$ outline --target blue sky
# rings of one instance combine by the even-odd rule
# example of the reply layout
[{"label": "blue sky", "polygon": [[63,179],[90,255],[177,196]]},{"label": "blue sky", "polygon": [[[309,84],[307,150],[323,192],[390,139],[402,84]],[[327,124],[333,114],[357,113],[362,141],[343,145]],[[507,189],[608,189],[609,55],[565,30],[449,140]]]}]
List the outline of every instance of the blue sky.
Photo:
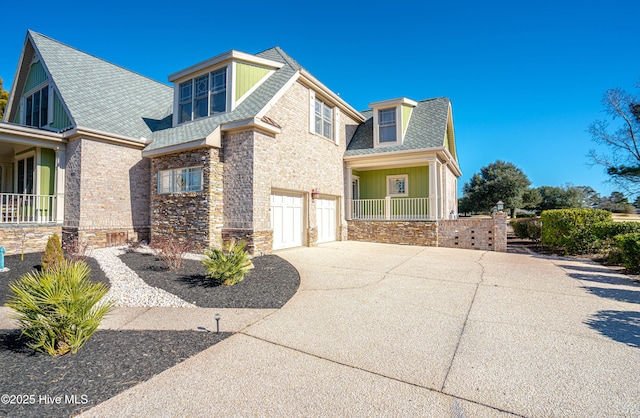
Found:
[{"label": "blue sky", "polygon": [[452,99],[456,139],[463,176],[459,188],[484,166],[498,159],[512,162],[527,174],[534,186],[588,185],[607,196],[613,189],[601,167],[589,167],[587,153],[596,147],[585,130],[594,119],[603,118],[601,99],[606,88],[621,87],[631,91],[640,79],[640,2],[636,1],[456,1],[440,2],[407,0],[400,2],[326,0],[315,4],[284,0],[272,3],[259,1],[182,3],[163,0],[141,2],[117,0],[108,2],[67,1],[51,2],[31,0],[28,12],[16,1],[1,4],[3,33],[0,75],[10,89],[27,28],[32,29],[74,47],[167,84],[167,75],[231,49],[254,53],[278,45],[326,85],[359,110],[365,110],[370,102],[405,96],[415,100],[444,96]]}]

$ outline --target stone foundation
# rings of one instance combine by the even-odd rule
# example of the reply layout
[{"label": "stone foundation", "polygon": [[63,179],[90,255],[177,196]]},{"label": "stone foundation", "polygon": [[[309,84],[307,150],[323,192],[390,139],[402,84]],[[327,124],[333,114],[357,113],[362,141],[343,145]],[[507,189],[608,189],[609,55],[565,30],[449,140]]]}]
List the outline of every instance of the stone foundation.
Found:
[{"label": "stone foundation", "polygon": [[503,252],[507,252],[507,214],[503,212],[493,213],[492,218],[473,218],[452,220],[403,222],[399,221],[361,221],[353,220],[348,222],[348,240],[397,244],[473,249]]},{"label": "stone foundation", "polygon": [[237,240],[244,240],[248,243],[246,249],[253,255],[262,255],[271,253],[273,245],[273,233],[271,230],[263,231],[255,231],[247,229],[223,229],[222,236],[224,241],[234,238]]},{"label": "stone foundation", "polygon": [[436,222],[418,221],[348,221],[348,239],[356,241],[427,246],[438,246],[438,226]]},{"label": "stone foundation", "polygon": [[149,242],[150,236],[150,227],[144,227],[122,228],[94,229],[67,227],[62,227],[62,239],[63,245],[67,244],[73,239],[77,237],[81,243],[87,242],[89,248],[101,248],[114,246],[127,245],[128,242],[137,242],[144,241]]},{"label": "stone foundation", "polygon": [[5,255],[21,254],[24,250],[24,253],[43,252],[46,246],[48,240],[53,234],[57,234],[62,237],[62,225],[32,225],[18,226],[2,225],[0,228],[0,246],[4,246],[6,250]]}]

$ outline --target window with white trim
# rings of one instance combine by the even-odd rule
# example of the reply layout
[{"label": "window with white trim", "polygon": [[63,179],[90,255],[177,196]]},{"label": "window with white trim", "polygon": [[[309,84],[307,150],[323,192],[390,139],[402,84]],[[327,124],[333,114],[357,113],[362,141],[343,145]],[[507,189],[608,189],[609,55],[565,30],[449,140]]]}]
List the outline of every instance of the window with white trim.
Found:
[{"label": "window with white trim", "polygon": [[25,97],[25,125],[39,128],[48,125],[49,92],[49,88],[48,85],[30,95]]},{"label": "window with white trim", "polygon": [[202,166],[198,167],[192,167],[159,171],[157,188],[159,194],[177,193],[188,192],[202,191],[203,178],[202,173]]},{"label": "window with white trim", "polygon": [[379,139],[379,143],[392,142],[396,142],[397,140],[396,108],[390,108],[388,109],[382,109],[378,110]]},{"label": "window with white trim", "polygon": [[220,69],[181,83],[178,90],[179,92],[178,104],[179,110],[178,123],[181,123],[213,115],[213,114],[226,112],[227,108],[227,67]]},{"label": "window with white trim", "polygon": [[408,197],[408,177],[407,173],[402,175],[394,175],[386,176],[387,190],[387,196],[392,197]]},{"label": "window with white trim", "polygon": [[326,103],[316,97],[315,102],[315,133],[316,133],[325,137],[328,139],[333,139],[333,108]]}]

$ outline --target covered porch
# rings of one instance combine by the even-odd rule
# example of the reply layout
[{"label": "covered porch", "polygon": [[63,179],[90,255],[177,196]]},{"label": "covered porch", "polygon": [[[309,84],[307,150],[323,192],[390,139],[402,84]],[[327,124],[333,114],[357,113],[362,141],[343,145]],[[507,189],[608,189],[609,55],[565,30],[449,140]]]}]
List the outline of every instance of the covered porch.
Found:
[{"label": "covered porch", "polygon": [[66,144],[61,135],[39,129],[27,128],[2,122],[0,126],[0,225],[45,224],[61,224],[64,219],[64,173]]}]

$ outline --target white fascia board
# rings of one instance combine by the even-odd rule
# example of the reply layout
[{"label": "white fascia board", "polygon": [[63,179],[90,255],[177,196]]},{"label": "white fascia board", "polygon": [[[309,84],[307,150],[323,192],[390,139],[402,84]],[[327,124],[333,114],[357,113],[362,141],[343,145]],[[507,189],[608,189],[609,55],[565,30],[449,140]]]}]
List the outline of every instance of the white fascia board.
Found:
[{"label": "white fascia board", "polygon": [[172,154],[179,152],[187,151],[193,149],[204,147],[209,145],[207,142],[207,138],[203,138],[198,140],[164,147],[151,150],[142,150],[142,156],[148,158],[153,158],[158,157],[163,155]]},{"label": "white fascia board", "polygon": [[30,42],[35,52],[35,45],[31,38],[29,33],[27,33],[15,72],[14,71],[14,76],[7,103],[3,116],[2,121],[7,122],[8,115],[10,114],[12,109],[15,96],[17,92],[17,85],[21,69],[24,63],[24,55],[28,42]]},{"label": "white fascia board", "polygon": [[274,69],[282,68],[285,64],[235,50],[232,50],[219,55],[172,74],[168,76],[168,81],[175,82],[179,80],[190,76],[198,72],[224,63],[224,62],[234,60],[267,67]]},{"label": "white fascia board", "polygon": [[312,88],[341,108],[350,116],[356,120],[362,122],[366,120],[362,114],[350,105],[307,71],[308,70],[300,69],[300,81]]},{"label": "white fascia board", "polygon": [[80,127],[76,127],[62,133],[63,138],[71,139],[79,136],[116,143],[136,146],[142,148],[149,144],[149,140],[142,138],[139,139],[106,132],[88,128]]},{"label": "white fascia board", "polygon": [[369,107],[372,109],[391,107],[403,105],[405,104],[413,107],[417,107],[418,102],[412,100],[405,97],[401,97],[403,98],[399,98],[381,101],[369,103]]},{"label": "white fascia board", "polygon": [[281,129],[265,122],[260,119],[256,117],[254,118],[250,118],[221,125],[220,130],[227,132],[250,129],[255,128],[273,134],[279,134],[281,131]]},{"label": "white fascia board", "polygon": [[13,124],[4,123],[0,123],[0,141],[3,142],[16,143],[28,145],[49,147],[54,146],[64,146],[68,141],[59,133],[50,132],[35,128],[31,128]]},{"label": "white fascia board", "polygon": [[416,166],[424,165],[430,161],[439,161],[449,166],[457,177],[461,177],[462,173],[456,161],[453,157],[449,150],[444,147],[440,147],[421,150],[407,150],[355,156],[345,156],[344,161],[347,168],[356,169],[375,169]]}]

